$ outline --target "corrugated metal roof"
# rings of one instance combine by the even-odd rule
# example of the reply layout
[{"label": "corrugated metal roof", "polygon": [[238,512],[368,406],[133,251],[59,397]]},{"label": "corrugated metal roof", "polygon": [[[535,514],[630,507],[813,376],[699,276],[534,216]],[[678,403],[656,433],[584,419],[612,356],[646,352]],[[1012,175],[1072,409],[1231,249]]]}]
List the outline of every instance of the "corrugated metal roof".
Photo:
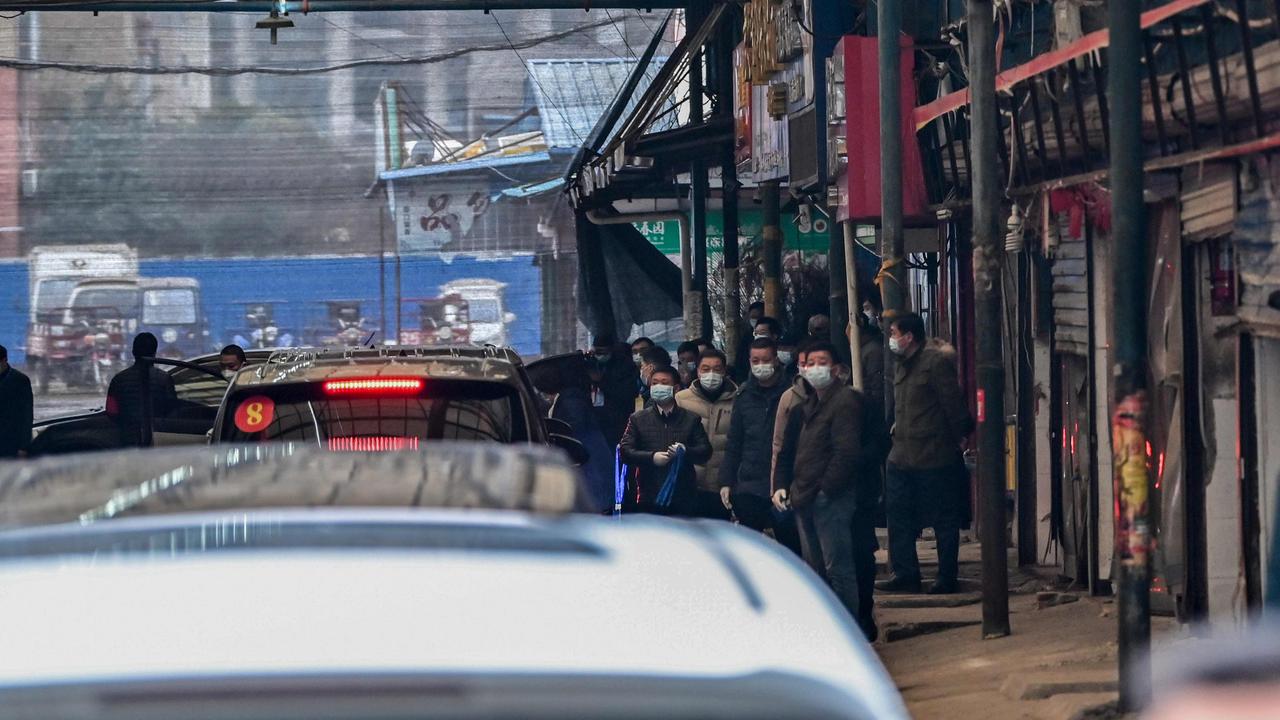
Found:
[{"label": "corrugated metal roof", "polygon": [[[575,148],[582,145],[599,119],[626,82],[638,61],[630,59],[563,60],[546,59],[528,61],[529,70],[546,140],[551,148]],[[646,70],[644,79],[626,106],[623,117],[628,116],[665,61],[666,57],[654,57]]]}]

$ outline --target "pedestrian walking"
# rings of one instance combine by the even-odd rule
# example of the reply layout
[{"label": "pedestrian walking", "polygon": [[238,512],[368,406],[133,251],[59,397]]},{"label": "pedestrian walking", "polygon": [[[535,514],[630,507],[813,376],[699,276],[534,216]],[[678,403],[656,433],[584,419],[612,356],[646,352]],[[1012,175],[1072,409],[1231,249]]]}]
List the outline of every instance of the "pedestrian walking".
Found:
[{"label": "pedestrian walking", "polygon": [[828,342],[809,345],[802,374],[812,391],[801,405],[793,409],[791,422],[798,430],[793,441],[777,462],[777,488],[774,495],[775,504],[795,508],[805,561],[827,581],[853,618],[861,621],[865,612],[860,609],[853,527],[857,505],[857,489],[862,458],[862,398],[860,393],[837,382],[833,370],[837,362],[835,347]]},{"label": "pedestrian walking", "polygon": [[602,335],[595,338],[592,345],[592,361],[589,368],[592,404],[597,415],[598,423],[610,448],[616,447],[626,426],[627,420],[633,411],[638,391],[636,366],[629,359],[626,346],[618,343],[612,336]]},{"label": "pedestrian walking", "polygon": [[178,403],[172,376],[148,362],[149,374],[145,376],[137,358],[154,358],[158,349],[158,341],[154,333],[144,332],[135,336],[132,347],[135,363],[115,375],[109,383],[106,402],[106,415],[114,420],[120,433],[120,441],[124,446],[142,445],[143,413],[141,386],[144,381],[149,382],[150,418],[166,417]]},{"label": "pedestrian walking", "polygon": [[695,378],[692,385],[676,394],[676,404],[700,418],[712,448],[712,455],[705,464],[695,466],[697,489],[695,514],[700,517],[729,521],[732,516],[720,497],[720,466],[728,441],[734,403],[739,388],[727,375],[727,357],[719,350],[711,347],[702,353],[696,365]]},{"label": "pedestrian walking", "polygon": [[749,353],[751,377],[741,388],[734,399],[727,440],[719,471],[720,499],[726,509],[732,511],[742,525],[758,531],[774,530],[776,525],[771,498],[770,471],[772,464],[772,442],[775,420],[780,399],[788,387],[778,359],[776,346],[768,338],[751,342]]},{"label": "pedestrian walking", "polygon": [[679,386],[679,373],[670,366],[655,368],[650,374],[650,395],[652,405],[632,415],[621,441],[622,460],[633,470],[635,507],[639,511],[666,515],[694,516],[697,488],[694,466],[708,462],[713,452],[699,416],[679,407],[674,396]]},{"label": "pedestrian walking", "polygon": [[935,595],[957,592],[959,529],[967,488],[958,470],[962,466],[962,443],[975,427],[959,383],[954,354],[928,344],[923,322],[918,315],[907,314],[890,320],[890,349],[897,357],[894,381],[896,421],[893,428],[893,444],[888,459],[886,496],[892,578],[876,584],[877,590],[919,592],[922,586],[915,541],[922,527],[932,527],[937,541],[938,575],[928,592]]},{"label": "pedestrian walking", "polygon": [[26,375],[10,365],[7,350],[4,346],[0,346],[0,459],[25,457],[32,438],[33,412],[33,395],[30,380]]}]

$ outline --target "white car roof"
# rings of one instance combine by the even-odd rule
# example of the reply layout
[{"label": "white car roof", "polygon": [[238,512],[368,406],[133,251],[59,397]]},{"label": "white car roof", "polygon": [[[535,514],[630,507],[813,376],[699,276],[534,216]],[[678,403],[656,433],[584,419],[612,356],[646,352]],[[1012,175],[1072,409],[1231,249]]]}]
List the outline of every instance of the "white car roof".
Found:
[{"label": "white car roof", "polygon": [[[256,675],[326,676],[398,673],[475,675],[497,673],[640,677],[738,678],[766,673],[807,679],[849,697],[849,717],[907,717],[900,699],[874,654],[830,592],[792,556],[758,535],[724,523],[689,523],[652,518],[535,517],[509,512],[438,510],[326,509],[175,515],[0,533],[0,614],[8,625],[0,651],[0,698],[8,690],[92,681],[150,682],[158,679]],[[370,548],[357,538],[423,538]],[[310,532],[329,539],[313,547],[289,541]],[[488,538],[472,548],[466,538]]]}]

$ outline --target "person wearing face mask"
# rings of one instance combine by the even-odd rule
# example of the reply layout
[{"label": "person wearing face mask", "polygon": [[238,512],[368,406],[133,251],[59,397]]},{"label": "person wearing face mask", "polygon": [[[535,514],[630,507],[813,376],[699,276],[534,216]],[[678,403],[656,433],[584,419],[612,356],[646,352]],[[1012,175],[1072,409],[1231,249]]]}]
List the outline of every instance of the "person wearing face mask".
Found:
[{"label": "person wearing face mask", "polygon": [[781,333],[781,325],[775,318],[767,317],[761,317],[754,328],[752,336],[753,340],[763,338],[768,339],[776,343],[779,341]]},{"label": "person wearing face mask", "polygon": [[609,447],[616,447],[621,438],[630,414],[634,411],[635,400],[638,394],[637,369],[627,352],[628,348],[625,344],[619,344],[613,336],[601,335],[594,339],[588,365],[588,372],[592,405],[597,415],[598,423]]},{"label": "person wearing face mask", "polygon": [[695,513],[700,517],[727,520],[731,517],[729,509],[721,502],[719,481],[720,465],[727,443],[735,397],[739,388],[727,375],[727,357],[720,351],[711,347],[702,353],[696,365],[696,380],[687,388],[676,395],[677,405],[700,418],[712,448],[712,456],[707,462],[696,467],[697,496]]},{"label": "person wearing face mask", "polygon": [[812,569],[824,577],[850,613],[870,637],[874,626],[869,609],[862,606],[858,580],[854,525],[861,485],[869,484],[869,479],[864,477],[862,437],[863,399],[861,394],[836,380],[834,369],[837,363],[835,348],[831,343],[815,343],[809,346],[802,376],[812,391],[801,406],[793,410],[789,419],[789,438],[777,462],[777,485],[773,498],[776,507],[794,507],[799,526],[803,556]]},{"label": "person wearing face mask", "polygon": [[777,349],[777,360],[788,384],[798,375],[799,371],[797,363],[797,345],[794,339],[785,337],[777,341],[776,345]]},{"label": "person wearing face mask", "polygon": [[220,350],[219,357],[220,370],[224,378],[229,381],[234,378],[237,372],[247,364],[247,359],[244,350],[238,345],[232,344],[224,347]]},{"label": "person wearing face mask", "polygon": [[694,341],[685,341],[677,347],[677,369],[680,373],[682,385],[686,388],[690,388],[697,377],[699,360],[701,353],[698,343]]},{"label": "person wearing face mask", "polygon": [[916,537],[922,527],[932,527],[937,538],[938,576],[928,592],[935,595],[957,592],[959,525],[967,484],[956,470],[963,465],[961,445],[975,427],[959,379],[953,355],[928,344],[923,323],[917,314],[905,314],[890,320],[889,348],[897,357],[894,380],[896,420],[893,429],[893,445],[888,457],[886,499],[892,578],[875,585],[881,591],[920,592],[921,576],[916,550]]},{"label": "person wearing face mask", "polygon": [[728,436],[719,471],[720,498],[725,507],[734,513],[742,525],[759,531],[772,530],[776,538],[798,552],[798,539],[791,540],[776,520],[771,502],[770,471],[772,459],[772,438],[779,401],[789,386],[779,361],[776,347],[768,338],[752,341],[749,353],[751,378],[743,385],[734,400]]},{"label": "person wearing face mask", "polygon": [[639,381],[642,387],[640,392],[633,405],[633,411],[637,411],[650,405],[649,390],[650,378],[654,369],[662,367],[672,366],[672,359],[667,351],[660,346],[654,346],[643,351],[639,373]]},{"label": "person wearing face mask", "polygon": [[[632,471],[634,483],[629,490],[636,509],[641,512],[690,517],[695,515],[697,492],[695,465],[705,465],[712,455],[712,449],[700,418],[676,404],[675,396],[679,383],[679,374],[674,368],[663,366],[654,369],[650,374],[649,391],[652,405],[632,414],[620,443],[622,459]],[[662,504],[662,489],[674,464],[678,464],[674,493],[667,504]]]},{"label": "person wearing face mask", "polygon": [[647,350],[657,345],[649,338],[643,336],[635,339],[631,343],[631,358],[638,369],[642,363],[642,354]]}]

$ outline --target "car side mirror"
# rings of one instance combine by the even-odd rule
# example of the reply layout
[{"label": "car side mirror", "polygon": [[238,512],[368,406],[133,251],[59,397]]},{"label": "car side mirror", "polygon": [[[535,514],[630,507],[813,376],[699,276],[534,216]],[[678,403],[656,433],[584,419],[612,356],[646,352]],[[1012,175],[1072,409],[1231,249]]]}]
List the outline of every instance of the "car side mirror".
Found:
[{"label": "car side mirror", "polygon": [[584,465],[589,460],[589,453],[583,444],[574,438],[555,433],[549,435],[550,445],[564,450],[574,464],[580,466]]},{"label": "car side mirror", "polygon": [[561,435],[572,438],[573,436],[573,428],[568,422],[555,418],[544,418],[543,420],[548,433]]}]

